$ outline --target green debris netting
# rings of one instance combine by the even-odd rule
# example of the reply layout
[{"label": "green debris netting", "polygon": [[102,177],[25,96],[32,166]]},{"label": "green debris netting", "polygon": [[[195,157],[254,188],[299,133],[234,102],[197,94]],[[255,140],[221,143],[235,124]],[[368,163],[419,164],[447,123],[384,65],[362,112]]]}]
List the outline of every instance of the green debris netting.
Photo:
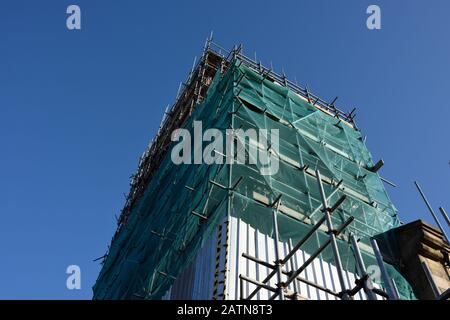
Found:
[{"label": "green debris netting", "polygon": [[[94,299],[160,299],[179,274],[192,262],[198,251],[213,232],[218,223],[228,215],[239,217],[263,233],[272,234],[272,209],[260,199],[272,202],[281,194],[283,209],[278,216],[279,233],[282,240],[298,241],[322,215],[319,191],[316,179],[312,173],[318,169],[324,178],[335,184],[342,179],[340,190],[334,193],[329,202],[333,205],[343,194],[348,198],[331,217],[335,226],[341,225],[351,215],[356,219],[345,231],[354,233],[360,240],[363,257],[367,266],[377,265],[369,248],[369,238],[400,225],[396,210],[390,200],[378,175],[369,170],[374,164],[370,154],[362,140],[360,132],[333,116],[313,106],[294,92],[262,76],[238,61],[234,62],[225,74],[217,73],[203,102],[198,105],[184,127],[193,133],[193,121],[202,121],[203,130],[210,128],[220,129],[225,137],[225,129],[279,129],[279,151],[273,155],[279,159],[279,171],[272,175],[260,175],[260,164],[214,164],[174,165],[169,151],[138,204],[132,211],[128,223],[112,243],[107,257],[94,289]],[[385,264],[403,299],[413,299],[414,295],[409,285],[392,264]],[[345,269],[356,273],[355,261],[351,247],[343,237],[338,243]],[[302,248],[310,254],[326,240],[327,235],[319,230]],[[332,250],[326,249],[320,257],[333,264]],[[325,194],[330,195],[336,188],[324,182]],[[232,186],[242,178],[233,191],[222,188]],[[192,210],[209,218],[205,220],[193,214]],[[247,148],[250,141],[244,141]]]}]

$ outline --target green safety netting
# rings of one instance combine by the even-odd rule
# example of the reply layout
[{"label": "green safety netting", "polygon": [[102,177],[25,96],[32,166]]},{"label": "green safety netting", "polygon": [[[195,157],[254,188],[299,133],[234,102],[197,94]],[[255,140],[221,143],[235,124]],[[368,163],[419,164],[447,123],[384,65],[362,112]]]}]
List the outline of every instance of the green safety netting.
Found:
[{"label": "green safety netting", "polygon": [[[133,209],[127,223],[114,240],[94,288],[94,299],[157,299],[162,297],[176,278],[193,260],[201,247],[226,215],[238,217],[265,234],[273,235],[271,203],[281,194],[282,207],[278,216],[280,239],[298,241],[322,215],[319,191],[314,173],[317,168],[325,179],[325,192],[333,203],[345,194],[347,199],[331,218],[337,227],[352,215],[356,220],[347,228],[345,234],[351,232],[359,238],[366,266],[377,265],[370,249],[369,239],[400,225],[396,210],[390,200],[378,175],[370,170],[374,164],[359,132],[348,124],[313,105],[291,90],[251,69],[236,59],[224,74],[217,72],[203,102],[199,104],[183,127],[193,133],[193,121],[202,121],[203,130],[216,127],[226,136],[227,130],[268,129],[266,139],[271,142],[271,129],[278,129],[279,137],[278,150],[274,147],[269,148],[273,158],[278,160],[279,171],[271,175],[261,175],[261,164],[237,163],[207,164],[173,164],[170,149],[138,203]],[[413,299],[414,295],[409,285],[396,269],[395,265],[385,264],[403,299]],[[350,246],[344,235],[338,242],[344,268],[356,273],[355,260]],[[302,248],[310,254],[322,244],[328,235],[319,230]],[[327,248],[320,257],[333,264],[332,251]],[[248,151],[252,141],[235,137]],[[334,193],[337,183],[342,180],[338,190]],[[193,211],[208,219],[203,219],[191,212]]]}]

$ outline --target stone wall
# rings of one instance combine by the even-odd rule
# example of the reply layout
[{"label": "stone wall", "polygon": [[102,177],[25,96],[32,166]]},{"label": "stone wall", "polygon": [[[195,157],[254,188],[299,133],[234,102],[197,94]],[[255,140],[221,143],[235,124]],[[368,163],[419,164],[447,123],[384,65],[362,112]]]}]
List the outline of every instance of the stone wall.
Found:
[{"label": "stone wall", "polygon": [[418,299],[436,299],[436,295],[430,282],[427,277],[427,273],[424,266],[426,264],[432,275],[433,280],[440,295],[450,287],[450,245],[444,240],[442,232],[436,228],[420,220],[413,222],[406,224],[393,230],[395,234],[399,250],[398,254],[401,265],[401,271],[410,283]]}]

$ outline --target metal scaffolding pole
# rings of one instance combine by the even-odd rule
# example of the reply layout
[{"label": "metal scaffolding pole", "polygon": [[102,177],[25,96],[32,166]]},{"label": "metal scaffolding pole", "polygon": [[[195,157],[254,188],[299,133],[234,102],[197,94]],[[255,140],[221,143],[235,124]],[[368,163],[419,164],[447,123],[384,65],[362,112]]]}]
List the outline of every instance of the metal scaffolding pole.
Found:
[{"label": "metal scaffolding pole", "polygon": [[398,288],[395,282],[396,281],[392,281],[392,284],[396,295],[400,300],[400,296]]},{"label": "metal scaffolding pole", "polygon": [[446,300],[450,299],[450,288],[448,289],[441,294],[438,298],[438,300]]},{"label": "metal scaffolding pole", "polygon": [[[322,217],[308,232],[290,251],[283,260],[282,265],[286,264],[288,260],[292,257],[309,238],[318,230],[325,220],[325,217]],[[267,283],[271,278],[271,277],[275,275],[277,271],[274,268],[271,273],[263,280],[263,283]],[[252,299],[255,294],[260,290],[260,287],[258,287],[246,298],[248,299]]]},{"label": "metal scaffolding pole", "polygon": [[[265,284],[276,274],[277,270],[275,269],[273,269],[269,275],[261,282],[264,284]],[[261,288],[259,285],[246,299],[250,300],[251,299],[254,297]]]},{"label": "metal scaffolding pole", "polygon": [[274,238],[275,257],[276,261],[275,262],[277,274],[278,292],[280,299],[280,300],[284,300],[284,294],[283,289],[284,291],[282,280],[282,260],[280,259],[279,252],[279,237],[278,230],[277,215],[279,210],[279,206],[282,199],[278,198],[276,206],[276,210],[273,210],[273,216]]},{"label": "metal scaffolding pole", "polygon": [[309,238],[317,231],[325,220],[325,217],[322,217],[309,231],[290,251],[283,260],[283,263],[286,263]]},{"label": "metal scaffolding pole", "polygon": [[448,226],[450,227],[450,220],[444,208],[443,207],[439,207],[439,209],[445,220]]},{"label": "metal scaffolding pole", "polygon": [[393,286],[391,278],[390,278],[384,265],[383,258],[379,249],[377,242],[373,237],[370,241],[379,267],[380,269],[381,274],[386,287],[386,290],[389,296],[390,300],[399,300],[399,298]]},{"label": "metal scaffolding pole", "polygon": [[[341,260],[337,244],[335,231],[332,223],[330,214],[330,210],[328,206],[327,199],[324,191],[320,173],[320,171],[316,169],[316,175],[318,183],[319,190],[321,196],[323,209],[326,220],[329,235],[332,249],[336,266],[338,276],[342,291],[344,292],[348,289],[345,282],[343,274],[343,269]],[[347,300],[350,298],[347,293],[344,293],[342,299]]]},{"label": "metal scaffolding pole", "polygon": [[426,262],[424,261],[423,260],[421,264],[426,276],[434,295],[437,300],[439,298],[441,294],[434,280],[431,272]]},{"label": "metal scaffolding pole", "polygon": [[448,243],[450,243],[449,239],[445,232],[436,215],[430,204],[427,199],[420,186],[417,181],[414,181],[415,185],[419,192],[428,209],[435,221],[438,227],[441,231],[442,232],[444,237]]},{"label": "metal scaffolding pole", "polygon": [[[293,272],[296,270],[297,266],[295,261],[293,260],[295,259],[292,259],[289,261],[290,263],[289,267],[290,266],[289,270],[292,272]],[[298,293],[300,292],[300,288],[297,282],[295,280],[293,284],[294,290],[294,291]],[[289,251],[290,249],[291,251],[293,247],[292,240],[293,239],[289,239],[288,244]]]},{"label": "metal scaffolding pole", "polygon": [[[268,285],[255,280],[250,278],[243,275],[239,275],[240,279],[240,280],[244,280],[249,282],[259,287],[263,288],[272,292],[278,292],[279,290]],[[243,295],[243,290],[241,292]]]},{"label": "metal scaffolding pole", "polygon": [[[329,237],[311,256],[307,259],[299,269],[292,273],[288,280],[284,283],[286,287],[287,286],[299,276],[313,261],[315,259],[324,251],[331,242],[331,238]],[[336,235],[339,235],[348,225],[354,221],[354,217],[351,217],[345,221],[336,231]],[[343,288],[342,292],[344,292],[343,296],[345,296],[346,292]],[[276,293],[274,296],[278,295]]]},{"label": "metal scaffolding pole", "polygon": [[[297,281],[302,282],[334,296],[338,297],[340,295],[339,294],[327,288],[310,281],[299,276],[297,276],[296,279]],[[262,260],[249,255],[243,252],[242,257],[249,259],[249,260],[262,265],[272,270],[276,270],[276,266]],[[288,271],[282,270],[283,274],[289,277],[294,271]],[[294,280],[294,285],[298,284]],[[300,290],[296,289],[296,293],[300,292],[298,291]]]},{"label": "metal scaffolding pole", "polygon": [[[293,248],[291,242],[289,242],[290,250],[284,258],[280,260],[278,222],[277,217],[281,203],[281,194],[270,206],[273,210],[273,219],[275,251],[275,263],[273,264],[259,259],[243,253],[243,257],[270,269],[271,271],[262,282],[240,275],[241,285],[242,289],[242,280],[249,282],[257,286],[245,299],[251,300],[261,288],[274,292],[270,300],[276,299],[280,294],[280,301],[286,298],[284,291],[292,282],[299,281],[347,301],[363,287],[370,299],[377,291],[372,286],[369,278],[369,283],[367,274],[357,243],[355,250],[360,258],[359,265],[362,274],[367,276],[362,278],[355,288],[349,291],[344,280],[342,263],[340,257],[336,237],[349,225],[354,221],[354,217],[350,217],[341,225],[335,230],[331,220],[332,213],[345,201],[346,197],[342,195],[330,209],[328,206],[328,201],[323,188],[320,172],[316,169],[316,175],[318,179],[318,184],[322,200],[322,210],[324,213],[323,217],[315,224],[311,228],[305,235]],[[299,275],[331,244],[341,287],[341,291],[338,293],[302,278]],[[294,263],[291,263],[291,271],[283,270],[283,266],[290,262],[290,260],[300,248],[320,227],[326,220],[328,239],[323,243],[319,247],[300,267],[292,268]],[[277,274],[277,288],[271,287],[268,283],[271,278]],[[289,294],[288,298],[295,299],[297,288],[293,295]],[[284,274],[288,277],[285,282],[281,281]],[[241,298],[244,299],[244,293],[241,289]],[[381,295],[386,296],[383,291],[379,290]]]},{"label": "metal scaffolding pole", "polygon": [[373,289],[373,285],[371,280],[367,272],[357,241],[354,235],[352,234],[351,233],[350,238],[351,242],[355,256],[355,258],[358,268],[359,274],[363,283],[363,288],[369,300],[377,300],[375,295],[372,290]]},{"label": "metal scaffolding pole", "polygon": [[[330,290],[312,283],[298,276],[311,264],[313,260],[317,258],[324,249],[330,244],[331,240],[329,237],[300,267],[295,271],[289,272],[282,270],[282,273],[289,277],[287,281],[282,284],[286,287],[293,281],[296,280],[306,283],[326,292],[336,296],[342,297],[342,295],[334,292]],[[262,287],[266,289],[267,283],[277,272],[276,266],[269,263],[243,253],[242,256],[253,261],[262,265],[272,270],[268,276],[261,282],[264,286],[257,285],[257,287],[246,299],[251,300]],[[348,225],[354,221],[354,217],[349,217],[336,231],[336,235],[339,235]],[[277,297],[280,291],[276,290],[274,295],[270,298],[272,300]],[[241,277],[242,279],[247,280],[246,277]]]}]

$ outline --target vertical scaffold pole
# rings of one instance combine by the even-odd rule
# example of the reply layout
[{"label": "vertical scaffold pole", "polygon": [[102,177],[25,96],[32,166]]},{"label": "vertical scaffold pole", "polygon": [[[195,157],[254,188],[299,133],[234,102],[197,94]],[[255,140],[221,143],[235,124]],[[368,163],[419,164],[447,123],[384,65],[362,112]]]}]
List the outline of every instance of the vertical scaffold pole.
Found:
[{"label": "vertical scaffold pole", "polygon": [[331,219],[330,212],[324,190],[321,177],[319,170],[316,170],[316,175],[318,183],[324,213],[326,220],[329,235],[330,239],[338,276],[341,288],[344,293],[342,297],[343,300],[349,300],[350,298],[347,292],[347,286],[344,279],[343,273],[343,269],[337,244],[335,233]]},{"label": "vertical scaffold pole", "polygon": [[379,249],[377,241],[373,238],[370,241],[379,267],[380,269],[381,274],[386,287],[386,290],[391,300],[397,300],[399,299],[393,286],[391,278],[390,278],[384,265],[383,258],[381,253]]},{"label": "vertical scaffold pole", "polygon": [[244,300],[245,299],[244,294],[244,281],[241,277],[239,282],[240,290],[240,300]]},{"label": "vertical scaffold pole", "polygon": [[368,276],[366,268],[363,260],[362,255],[355,237],[352,233],[350,236],[351,243],[354,251],[355,257],[359,272],[359,274],[363,281],[364,281],[363,288],[369,300],[377,300],[376,296],[375,295],[372,290],[373,286],[371,280]]},{"label": "vertical scaffold pole", "polygon": [[281,199],[279,198],[276,205],[276,210],[272,210],[273,212],[273,217],[274,237],[275,259],[276,259],[275,263],[277,272],[277,280],[280,300],[284,300],[284,295],[282,283],[282,266],[280,257],[279,252],[279,236],[278,231],[277,216]]}]

